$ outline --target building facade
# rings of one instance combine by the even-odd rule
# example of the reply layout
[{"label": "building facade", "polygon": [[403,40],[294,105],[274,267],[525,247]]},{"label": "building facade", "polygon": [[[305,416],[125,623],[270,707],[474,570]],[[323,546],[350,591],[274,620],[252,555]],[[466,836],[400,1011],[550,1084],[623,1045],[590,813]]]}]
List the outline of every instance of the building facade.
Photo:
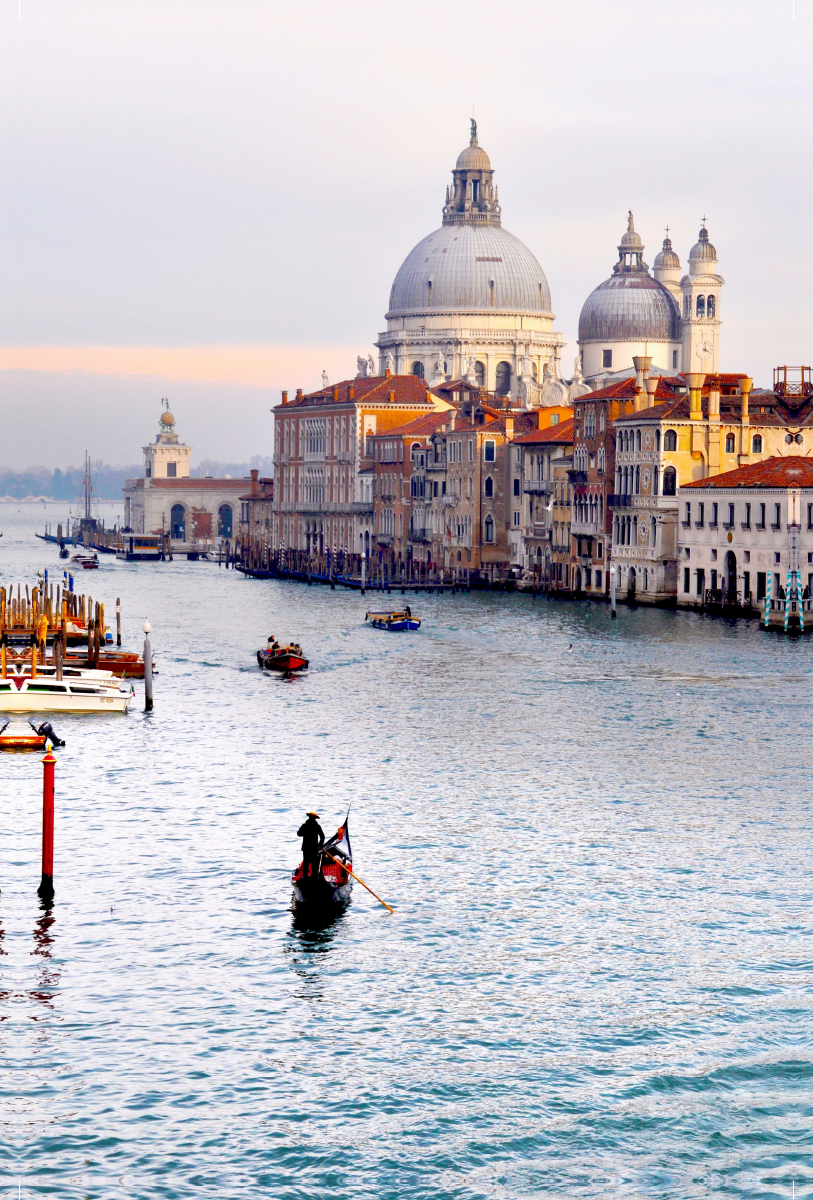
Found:
[{"label": "building facade", "polygon": [[571,492],[570,473],[573,467],[573,437],[574,421],[572,417],[564,421],[541,427],[516,439],[515,446],[521,453],[522,490],[525,501],[522,535],[522,565],[540,585],[553,592],[570,593],[571,553]]},{"label": "building facade", "polygon": [[246,486],[246,480],[195,478],[190,476],[191,447],[179,441],[173,416],[167,406],[161,415],[158,433],[153,443],[144,447],[144,477],[126,480],[124,491],[124,528],[134,533],[160,535],[169,534],[171,550],[176,553],[195,553],[233,547],[238,531],[241,498]]}]

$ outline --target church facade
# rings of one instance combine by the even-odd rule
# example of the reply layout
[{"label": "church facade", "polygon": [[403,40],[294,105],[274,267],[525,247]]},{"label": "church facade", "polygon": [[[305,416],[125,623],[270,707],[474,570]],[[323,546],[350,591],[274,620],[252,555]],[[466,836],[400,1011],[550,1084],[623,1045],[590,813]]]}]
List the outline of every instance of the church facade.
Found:
[{"label": "church facade", "polygon": [[554,316],[547,279],[535,256],[521,241],[502,227],[501,210],[489,157],[478,143],[476,125],[472,120],[470,144],[459,154],[443,209],[441,227],[422,240],[405,259],[392,285],[386,317],[387,328],[378,338],[379,369],[364,368],[363,374],[417,375],[432,386],[463,377],[487,391],[516,398],[528,406],[539,403],[542,387],[559,379],[562,335],[553,330]]}]

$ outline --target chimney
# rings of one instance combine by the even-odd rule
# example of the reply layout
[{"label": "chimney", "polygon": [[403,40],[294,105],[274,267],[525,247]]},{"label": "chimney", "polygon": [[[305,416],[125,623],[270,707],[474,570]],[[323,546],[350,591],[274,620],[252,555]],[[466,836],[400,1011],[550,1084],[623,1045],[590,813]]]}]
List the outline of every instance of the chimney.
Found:
[{"label": "chimney", "polygon": [[389,395],[389,402],[391,403],[395,403],[395,392],[394,390],[390,390]]},{"label": "chimney", "polygon": [[702,389],[705,378],[705,373],[687,373],[685,376],[690,392],[690,411],[689,418],[693,421],[702,419]]},{"label": "chimney", "polygon": [[258,491],[258,484],[259,470],[255,468],[250,470],[251,486],[252,495],[256,495]]},{"label": "chimney", "polygon": [[385,378],[389,379],[391,375],[391,371],[389,368],[385,368]]},{"label": "chimney", "polygon": [[646,405],[646,396],[645,385],[652,362],[652,356],[633,356],[633,364],[636,371],[636,390],[633,405],[633,411],[636,412],[642,411]]},{"label": "chimney", "polygon": [[349,385],[348,395],[348,399],[352,402],[355,398],[355,387],[353,383]]},{"label": "chimney", "polygon": [[540,430],[545,428],[544,421],[544,410],[541,406],[537,411],[538,429]]},{"label": "chimney", "polygon": [[749,424],[750,420],[749,409],[749,395],[753,385],[753,379],[748,376],[740,380],[740,391],[742,399],[741,416],[741,420],[742,424]]},{"label": "chimney", "polygon": [[288,402],[288,394],[287,390],[283,390],[281,394],[282,396],[282,404],[287,406]]},{"label": "chimney", "polygon": [[334,386],[333,391],[333,400],[336,404],[339,400],[339,390],[338,386]]},{"label": "chimney", "polygon": [[451,416],[451,431],[454,432],[455,428],[456,416],[456,412],[452,409]]},{"label": "chimney", "polygon": [[719,423],[720,419],[720,398],[721,394],[719,384],[710,387],[708,404],[709,406],[708,413],[710,422]]},{"label": "chimney", "polygon": [[303,397],[303,390],[302,388],[298,388],[296,392],[296,400],[298,401],[302,399]]},{"label": "chimney", "polygon": [[505,427],[506,439],[509,440],[513,439],[514,433],[514,418],[512,414],[511,416],[506,416],[505,421]]},{"label": "chimney", "polygon": [[645,384],[647,395],[648,404],[650,407],[655,405],[656,401],[656,394],[659,381],[658,378],[652,377],[647,377],[645,380]]}]

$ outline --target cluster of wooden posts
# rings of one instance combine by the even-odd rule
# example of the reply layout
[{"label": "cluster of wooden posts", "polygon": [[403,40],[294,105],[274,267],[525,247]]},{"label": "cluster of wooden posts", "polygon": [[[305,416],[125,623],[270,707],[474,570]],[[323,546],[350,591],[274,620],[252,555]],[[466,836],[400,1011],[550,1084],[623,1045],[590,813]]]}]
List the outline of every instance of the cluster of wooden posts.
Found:
[{"label": "cluster of wooden posts", "polygon": [[[18,659],[30,657],[32,678],[37,676],[37,665],[46,663],[49,643],[57,678],[62,679],[62,669],[68,643],[88,642],[88,666],[98,666],[100,650],[105,638],[105,617],[104,604],[74,592],[65,587],[45,584],[29,588],[18,583],[16,595],[13,588],[0,587],[0,670],[3,678],[7,678],[9,654]],[[120,601],[116,599],[117,645],[121,646]],[[12,643],[30,647],[20,654],[9,650]]]}]

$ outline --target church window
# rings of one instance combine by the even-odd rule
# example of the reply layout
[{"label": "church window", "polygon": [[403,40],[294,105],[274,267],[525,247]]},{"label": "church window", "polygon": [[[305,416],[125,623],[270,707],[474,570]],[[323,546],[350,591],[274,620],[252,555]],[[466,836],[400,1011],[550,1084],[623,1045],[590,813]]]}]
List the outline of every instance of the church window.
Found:
[{"label": "church window", "polygon": [[707,298],[706,310],[708,318],[713,318],[715,315],[715,310],[716,304],[714,295],[709,295]]},{"label": "church window", "polygon": [[666,430],[664,437],[664,451],[677,451],[677,435],[675,430]]},{"label": "church window", "polygon": [[486,543],[493,543],[494,539],[494,523],[491,515],[487,515],[484,524],[484,539]]},{"label": "church window", "polygon": [[675,371],[678,366],[678,351],[673,349],[672,356],[672,367]]},{"label": "church window", "polygon": [[496,373],[496,391],[497,395],[504,396],[510,393],[511,387],[511,377],[512,373],[511,366],[508,362],[502,361],[497,364]]},{"label": "church window", "polygon": [[482,389],[485,385],[485,365],[481,362],[477,361],[475,364],[475,380],[478,387]]},{"label": "church window", "polygon": [[676,495],[676,472],[673,467],[669,467],[664,471],[663,482],[663,496],[672,496]]},{"label": "church window", "polygon": [[424,364],[418,360],[412,363],[411,374],[421,379],[425,378]]},{"label": "church window", "polygon": [[487,476],[484,482],[484,495],[487,497],[493,497],[493,480],[491,476]]},{"label": "church window", "polygon": [[602,368],[612,368],[612,349],[603,349],[602,354]]},{"label": "church window", "polygon": [[697,318],[705,318],[705,297],[702,295],[698,295],[696,305],[696,314]]},{"label": "church window", "polygon": [[486,439],[484,442],[484,462],[496,462],[495,441],[491,439]]},{"label": "church window", "polygon": [[752,453],[761,453],[763,449],[763,441],[761,435],[753,435],[752,444]]},{"label": "church window", "polygon": [[728,433],[725,438],[725,453],[732,454],[735,452],[735,438],[733,433]]}]

